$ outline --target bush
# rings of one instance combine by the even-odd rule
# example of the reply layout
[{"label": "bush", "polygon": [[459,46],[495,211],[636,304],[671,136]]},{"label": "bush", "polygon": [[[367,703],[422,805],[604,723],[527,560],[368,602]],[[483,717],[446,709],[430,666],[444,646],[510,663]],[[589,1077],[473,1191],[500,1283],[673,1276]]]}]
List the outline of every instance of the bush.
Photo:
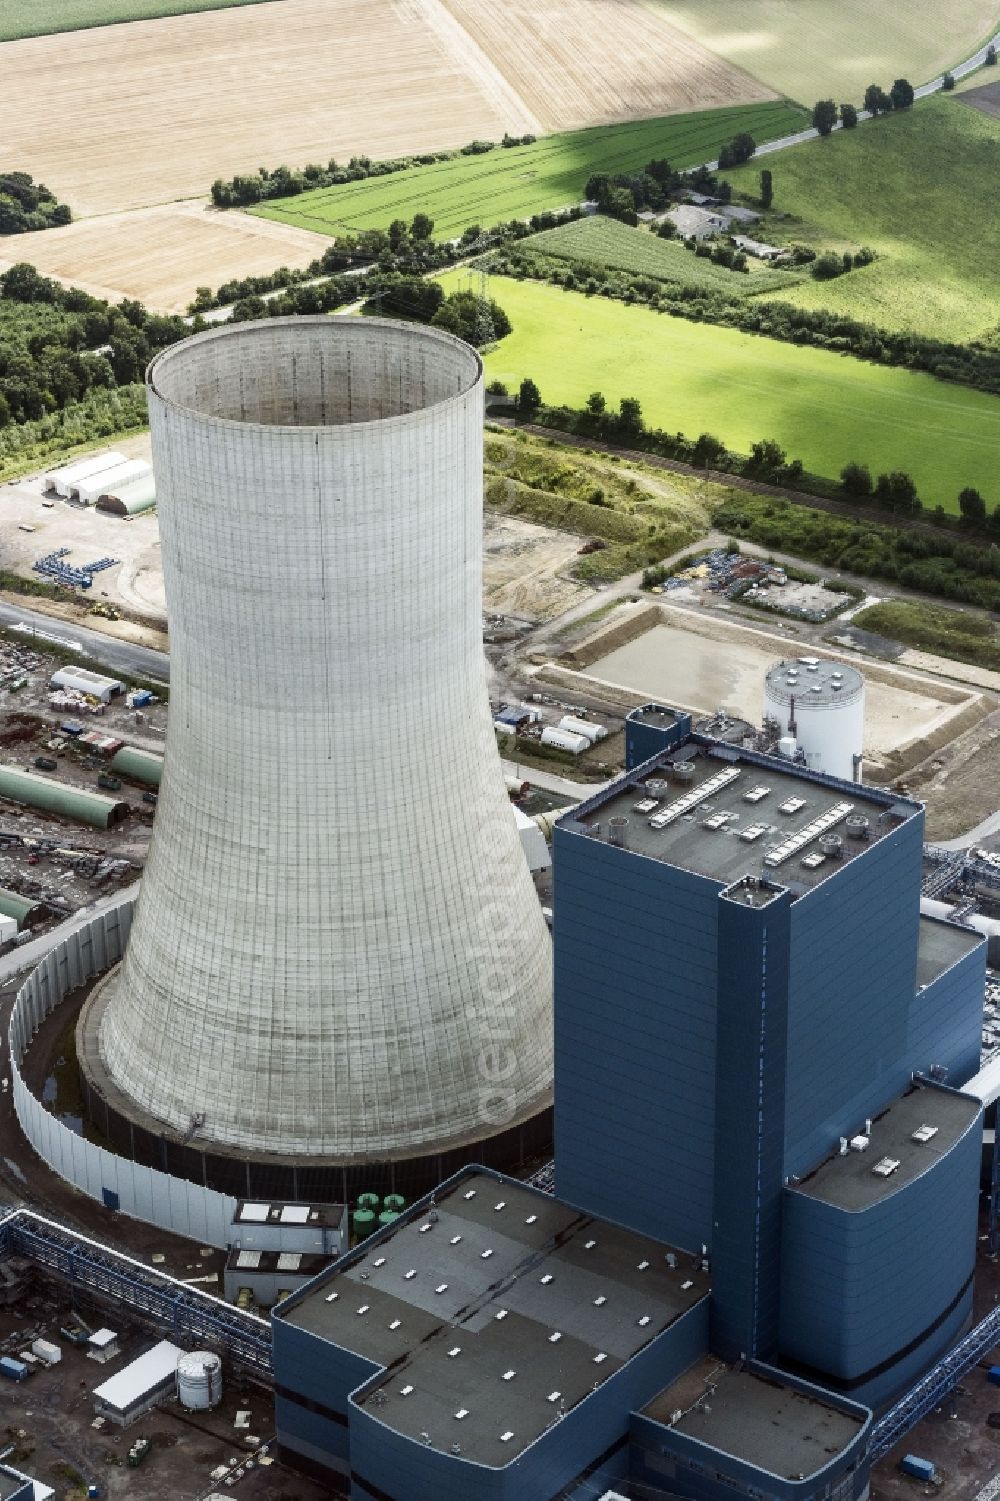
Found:
[{"label": "bush", "polygon": [[851,462],[842,469],[840,477],[842,488],[846,494],[854,498],[863,498],[871,495],[873,487],[871,472],[867,466]]},{"label": "bush", "polygon": [[812,265],[811,274],[816,280],[826,280],[833,279],[843,274],[844,270],[850,268],[845,266],[843,259],[832,252],[826,252],[815,260]]},{"label": "bush", "polygon": [[30,173],[15,171],[0,171],[0,235],[10,235],[41,230],[70,223],[73,216],[67,204],[58,202],[54,194],[43,183],[35,183]]}]

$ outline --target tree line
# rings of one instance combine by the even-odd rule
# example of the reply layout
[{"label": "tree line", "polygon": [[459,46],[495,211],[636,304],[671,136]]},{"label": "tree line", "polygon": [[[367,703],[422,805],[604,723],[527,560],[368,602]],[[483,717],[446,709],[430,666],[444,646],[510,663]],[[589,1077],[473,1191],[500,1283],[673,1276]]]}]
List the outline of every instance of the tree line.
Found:
[{"label": "tree line", "polygon": [[0,276],[0,426],[38,419],[76,403],[94,389],[111,389],[141,381],[146,364],[156,353],[192,331],[181,318],[152,314],[140,303],[127,299],[115,307],[74,288],[65,288],[38,273],[30,264],[18,263]]},{"label": "tree line", "polygon": [[[212,184],[210,191],[214,206],[223,209],[293,196],[316,189],[337,186],[455,159],[462,156],[485,154],[497,148],[497,143],[486,140],[473,140],[457,150],[423,153],[409,157],[375,160],[365,155],[353,155],[346,164],[331,158],[327,164],[310,163],[298,170],[283,165],[270,169],[262,166],[254,173],[236,175],[230,179],[217,178]],[[531,144],[537,139],[533,134],[514,136],[506,133],[499,144],[501,149]]]},{"label": "tree line", "polygon": [[0,172],[0,236],[41,230],[70,223],[73,217],[69,206],[58,201],[55,195],[42,183],[35,183],[31,175],[22,171]]},{"label": "tree line", "polygon": [[[534,279],[593,295],[597,294],[632,303],[639,302],[668,314],[846,354],[878,364],[924,371],[940,379],[1000,395],[1000,351],[984,346],[962,345],[911,332],[884,330],[839,312],[818,308],[802,308],[780,301],[749,299],[713,289],[618,271],[596,264],[578,262],[572,267],[529,246],[509,246],[489,255],[490,270],[520,279]],[[872,254],[863,248],[852,260],[853,265],[865,264]],[[838,271],[844,268],[843,258],[835,257]]]}]

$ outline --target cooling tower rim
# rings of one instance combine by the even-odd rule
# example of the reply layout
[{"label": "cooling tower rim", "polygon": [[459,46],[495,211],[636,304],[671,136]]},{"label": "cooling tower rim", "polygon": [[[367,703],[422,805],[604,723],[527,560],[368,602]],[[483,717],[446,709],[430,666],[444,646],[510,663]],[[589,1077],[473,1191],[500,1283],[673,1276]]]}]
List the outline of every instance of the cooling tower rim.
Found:
[{"label": "cooling tower rim", "polygon": [[[146,393],[168,410],[188,416],[210,428],[222,431],[300,436],[313,441],[318,434],[327,442],[370,431],[381,432],[406,425],[426,412],[441,413],[464,401],[483,379],[485,366],[477,350],[450,332],[401,320],[343,315],[314,314],[261,319],[213,326],[165,348],[150,361],[145,373]],[[216,415],[163,393],[157,382],[158,374],[184,357],[196,346],[228,338],[269,340],[272,345],[288,329],[302,330],[310,327],[321,328],[332,334],[362,341],[374,328],[394,336],[402,335],[405,340],[450,349],[466,363],[468,372],[455,394],[396,415],[364,421],[329,424],[261,423]]]}]

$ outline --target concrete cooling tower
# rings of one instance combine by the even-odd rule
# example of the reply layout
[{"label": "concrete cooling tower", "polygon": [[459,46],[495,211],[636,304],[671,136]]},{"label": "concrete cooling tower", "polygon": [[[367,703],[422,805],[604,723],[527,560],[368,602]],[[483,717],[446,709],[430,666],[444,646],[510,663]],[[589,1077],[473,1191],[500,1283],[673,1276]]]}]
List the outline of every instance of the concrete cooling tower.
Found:
[{"label": "concrete cooling tower", "polygon": [[170,727],[153,839],[125,957],[92,994],[80,1021],[79,1050],[92,1117],[116,1143],[172,1163],[212,1186],[246,1187],[234,1160],[269,1163],[274,1194],[294,1188],[284,1168],[297,1162],[359,1169],[332,1186],[371,1185],[371,1165],[394,1163],[393,1175],[418,1186],[469,1157],[499,1165],[547,1144],[552,1074],[550,942],[512,817],[492,727],[481,638],[483,366],[473,348],[437,331],[378,320],[322,317],[268,320],[201,333],[158,356],[147,377],[171,649]]}]

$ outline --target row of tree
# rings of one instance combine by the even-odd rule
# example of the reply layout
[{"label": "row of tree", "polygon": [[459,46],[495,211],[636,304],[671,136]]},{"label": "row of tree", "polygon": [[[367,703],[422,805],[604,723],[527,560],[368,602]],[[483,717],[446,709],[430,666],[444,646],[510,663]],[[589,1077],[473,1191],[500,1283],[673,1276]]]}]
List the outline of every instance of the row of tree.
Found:
[{"label": "row of tree", "polygon": [[[496,142],[476,139],[457,150],[426,153],[394,159],[375,160],[365,155],[354,155],[345,164],[331,158],[327,164],[311,163],[298,170],[283,165],[273,168],[260,167],[256,173],[238,174],[230,179],[216,179],[211,186],[211,198],[216,207],[223,209],[293,196],[316,189],[342,185],[372,177],[379,177],[468,155],[484,154],[496,149]],[[507,133],[499,144],[502,149],[534,143],[536,137],[531,134],[514,136]]]},{"label": "row of tree", "polygon": [[[845,353],[879,364],[925,371],[939,378],[1000,395],[1000,349],[952,343],[909,332],[883,330],[837,311],[799,307],[780,301],[742,298],[728,293],[611,269],[598,263],[576,262],[568,269],[565,263],[523,245],[513,245],[489,257],[494,271],[521,279],[541,280],[630,302],[642,302],[673,315]],[[866,264],[873,253],[863,248],[852,257],[852,264]]]},{"label": "row of tree", "polygon": [[58,201],[56,197],[44,184],[35,182],[30,174],[20,171],[0,172],[0,236],[41,230],[70,223],[73,216],[69,206]]}]

